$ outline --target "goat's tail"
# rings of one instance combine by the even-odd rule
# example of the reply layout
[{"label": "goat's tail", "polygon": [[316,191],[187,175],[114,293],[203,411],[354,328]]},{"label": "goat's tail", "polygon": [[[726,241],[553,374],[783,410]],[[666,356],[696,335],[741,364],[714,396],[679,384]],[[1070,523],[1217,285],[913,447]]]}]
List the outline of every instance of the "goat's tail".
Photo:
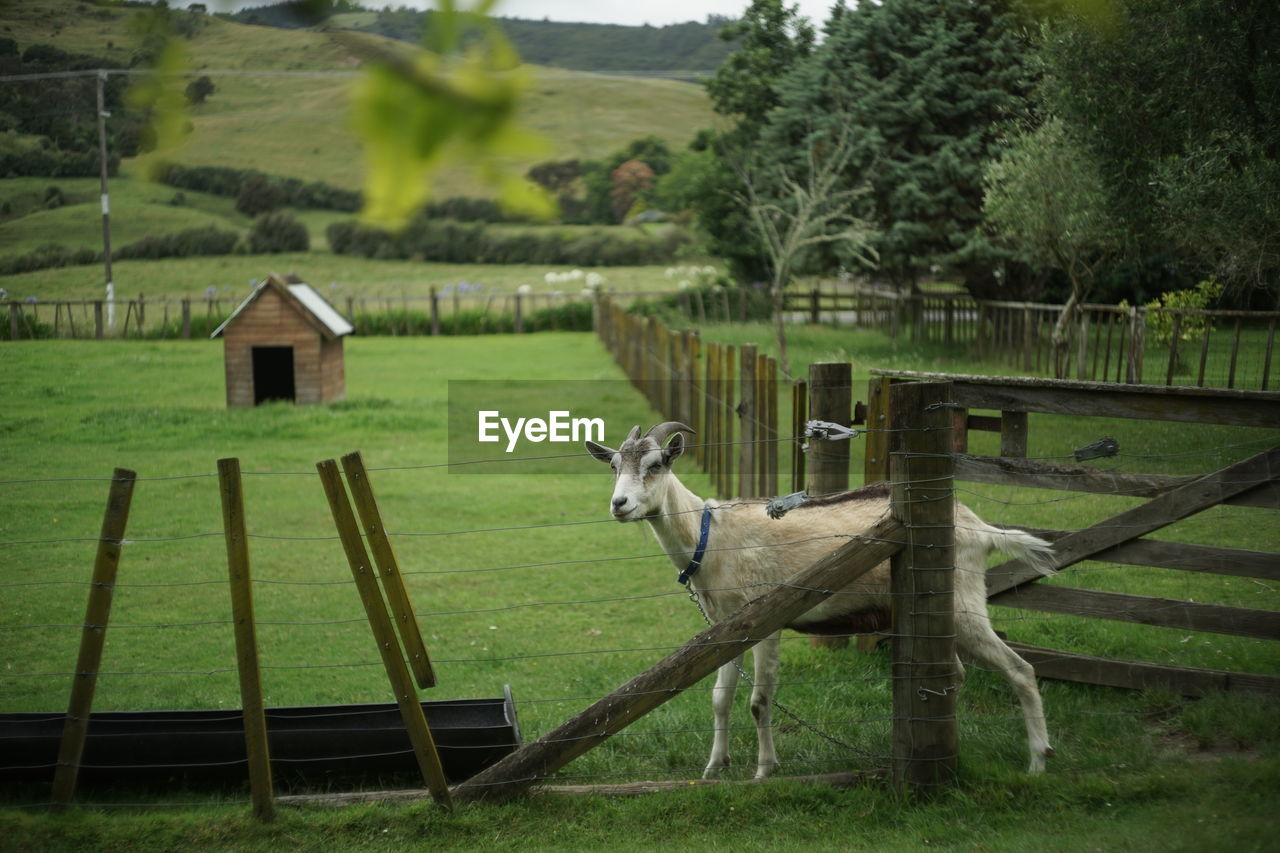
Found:
[{"label": "goat's tail", "polygon": [[989,551],[999,550],[1021,560],[1042,575],[1047,576],[1057,573],[1054,564],[1054,553],[1052,545],[1045,540],[1024,531],[997,527],[978,519],[977,535],[984,543]]}]

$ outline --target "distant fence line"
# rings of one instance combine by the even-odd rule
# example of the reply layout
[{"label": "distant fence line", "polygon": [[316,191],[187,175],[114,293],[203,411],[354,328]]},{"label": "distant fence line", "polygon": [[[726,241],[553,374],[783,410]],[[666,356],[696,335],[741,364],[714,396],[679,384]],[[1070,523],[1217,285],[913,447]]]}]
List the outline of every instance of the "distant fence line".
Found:
[{"label": "distant fence line", "polygon": [[[905,295],[860,284],[819,287],[787,293],[783,308],[791,314],[806,314],[808,321],[878,329],[918,341],[970,348],[979,358],[993,359],[1024,372],[1078,380],[1271,390],[1278,311],[1173,309],[1095,304],[1081,304],[1075,323],[1068,326],[1062,347],[1054,349],[1050,334],[1064,306],[1044,303],[977,300],[965,293],[923,292]],[[1167,316],[1167,334],[1159,336],[1153,327]]]},{"label": "distant fence line", "polygon": [[[1079,380],[1272,390],[1278,312],[1174,309],[1084,304],[1057,348],[1050,338],[1062,306],[1042,303],[976,300],[964,293],[922,292],[908,295],[860,284],[830,283],[786,293],[784,308],[791,320],[875,329],[921,342],[961,348],[1027,373]],[[597,291],[531,292],[431,287],[427,295],[329,296],[352,322],[358,334],[391,336],[510,333],[550,330],[591,330],[597,314]],[[224,296],[148,299],[141,293],[136,299],[96,300],[16,301],[0,303],[0,323],[7,314],[9,340],[44,338],[191,338],[207,336],[241,300]],[[614,302],[664,302],[695,325],[760,321],[768,314],[768,299],[761,288],[717,288],[607,293]]]}]

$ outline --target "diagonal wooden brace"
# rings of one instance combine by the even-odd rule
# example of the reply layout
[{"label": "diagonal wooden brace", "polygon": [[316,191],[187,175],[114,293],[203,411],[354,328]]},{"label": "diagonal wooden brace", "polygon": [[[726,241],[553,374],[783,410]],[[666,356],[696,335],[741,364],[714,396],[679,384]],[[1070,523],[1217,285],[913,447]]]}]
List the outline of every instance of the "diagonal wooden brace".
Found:
[{"label": "diagonal wooden brace", "polygon": [[[1280,445],[1171,490],[1141,505],[1059,539],[1054,545],[1054,569],[1061,569],[1087,559],[1109,548],[1144,535],[1221,503],[1230,498],[1280,478]],[[989,570],[987,582],[989,600],[999,603],[996,597],[1022,584],[1040,579],[1043,575],[1019,561],[1009,561]]]}]

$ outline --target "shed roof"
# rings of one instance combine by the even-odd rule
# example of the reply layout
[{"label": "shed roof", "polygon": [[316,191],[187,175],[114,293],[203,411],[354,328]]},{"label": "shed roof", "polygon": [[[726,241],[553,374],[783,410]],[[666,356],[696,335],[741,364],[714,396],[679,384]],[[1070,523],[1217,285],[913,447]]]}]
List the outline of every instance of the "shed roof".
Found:
[{"label": "shed roof", "polygon": [[287,280],[274,273],[257,286],[220,326],[211,333],[210,338],[218,338],[231,323],[268,289],[274,289],[298,312],[300,316],[326,338],[332,339],[352,333],[355,328],[344,318],[316,291],[309,285],[292,276]]}]

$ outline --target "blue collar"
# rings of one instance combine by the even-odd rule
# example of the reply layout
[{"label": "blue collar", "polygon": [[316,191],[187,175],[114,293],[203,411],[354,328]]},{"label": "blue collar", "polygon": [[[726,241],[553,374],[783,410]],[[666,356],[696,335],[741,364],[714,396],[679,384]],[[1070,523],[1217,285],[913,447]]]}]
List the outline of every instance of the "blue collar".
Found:
[{"label": "blue collar", "polygon": [[687,568],[680,572],[677,579],[680,584],[687,585],[689,578],[699,570],[707,547],[712,515],[710,505],[704,502],[699,540],[693,557]]}]

